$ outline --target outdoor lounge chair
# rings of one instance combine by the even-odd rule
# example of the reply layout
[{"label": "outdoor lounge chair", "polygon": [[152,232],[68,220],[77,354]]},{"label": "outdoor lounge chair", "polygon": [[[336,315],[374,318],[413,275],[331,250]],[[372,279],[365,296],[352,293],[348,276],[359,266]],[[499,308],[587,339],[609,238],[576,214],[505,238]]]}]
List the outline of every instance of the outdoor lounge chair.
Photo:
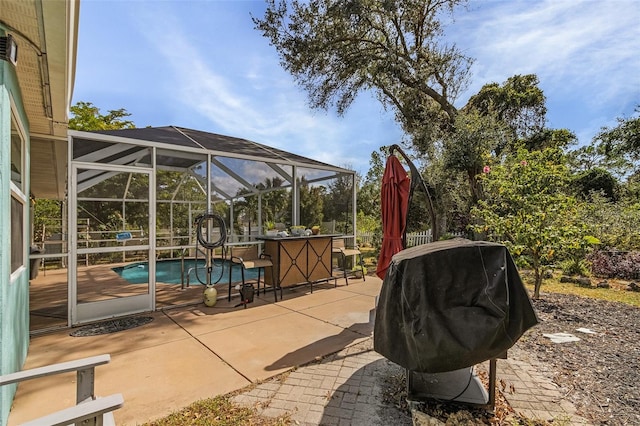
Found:
[{"label": "outdoor lounge chair", "polygon": [[[266,277],[266,268],[271,268],[272,280],[272,286],[274,293],[275,300],[277,303],[277,290],[278,286],[273,271],[273,264],[270,256],[263,253],[259,253],[259,246],[255,244],[247,246],[238,246],[230,247],[231,255],[231,260],[229,274],[229,284],[228,301],[231,301],[232,279],[231,269],[234,264],[242,266],[241,270],[242,282],[242,288],[245,288],[245,270],[254,269],[258,269],[257,288],[258,295],[260,291],[261,273],[262,271]],[[266,294],[266,278],[263,286],[263,294]],[[282,300],[282,289],[280,289],[281,293]]]},{"label": "outdoor lounge chair", "polygon": [[346,282],[346,285],[348,285],[348,280],[349,272],[347,269],[347,257],[357,256],[363,281],[366,281],[364,270],[363,256],[357,245],[352,247],[348,247],[346,246],[343,238],[334,238],[333,241],[332,254],[335,254],[338,258],[338,264],[343,273],[344,278]]}]

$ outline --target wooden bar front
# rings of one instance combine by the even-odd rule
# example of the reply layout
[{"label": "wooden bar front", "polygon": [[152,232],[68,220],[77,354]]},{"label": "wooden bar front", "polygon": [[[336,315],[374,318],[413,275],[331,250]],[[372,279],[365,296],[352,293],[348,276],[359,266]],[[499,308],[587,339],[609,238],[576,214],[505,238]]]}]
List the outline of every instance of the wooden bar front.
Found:
[{"label": "wooden bar front", "polygon": [[[288,287],[332,279],[332,267],[331,258],[333,235],[314,235],[310,236],[290,237],[275,237],[263,236],[259,237],[264,243],[264,253],[270,256],[274,265],[274,274],[281,287]],[[273,285],[270,273],[265,273],[265,280],[269,285]]]}]

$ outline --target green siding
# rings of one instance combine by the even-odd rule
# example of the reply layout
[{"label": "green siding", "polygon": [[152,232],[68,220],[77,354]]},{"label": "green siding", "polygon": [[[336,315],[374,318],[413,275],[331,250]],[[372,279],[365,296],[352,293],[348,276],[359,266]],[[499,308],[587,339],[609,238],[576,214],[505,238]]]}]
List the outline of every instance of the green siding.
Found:
[{"label": "green siding", "polygon": [[[22,104],[20,90],[13,65],[0,59],[0,375],[21,370],[25,361],[29,343],[29,302],[28,239],[25,248],[25,259],[27,259],[27,266],[14,282],[10,282],[11,269],[10,260],[11,229],[10,224],[10,207],[11,201],[10,180],[11,101],[11,97],[18,109],[17,114],[28,133],[28,125]],[[0,425],[6,424],[16,387],[15,385],[0,386]],[[24,176],[25,194],[29,194],[30,159],[29,154],[29,144],[27,139],[24,155],[25,165]],[[27,200],[26,209],[30,209],[30,204]]]}]

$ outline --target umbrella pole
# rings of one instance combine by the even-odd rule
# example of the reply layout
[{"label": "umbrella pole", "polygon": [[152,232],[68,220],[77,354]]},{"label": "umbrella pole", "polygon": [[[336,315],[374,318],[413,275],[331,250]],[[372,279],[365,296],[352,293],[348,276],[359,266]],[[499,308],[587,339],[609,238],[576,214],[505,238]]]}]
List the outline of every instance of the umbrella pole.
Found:
[{"label": "umbrella pole", "polygon": [[[426,195],[431,223],[432,233],[432,240],[436,242],[439,238],[439,231],[437,227],[437,219],[429,190],[424,181],[421,175],[411,160],[397,144],[394,144],[389,147],[389,154],[392,156],[395,150],[400,154],[409,166],[411,173],[411,186],[409,200],[409,205],[410,205],[415,187],[419,185]],[[406,249],[406,225],[405,227],[405,232],[403,235],[403,245]],[[407,222],[408,220],[408,214],[407,216]]]}]

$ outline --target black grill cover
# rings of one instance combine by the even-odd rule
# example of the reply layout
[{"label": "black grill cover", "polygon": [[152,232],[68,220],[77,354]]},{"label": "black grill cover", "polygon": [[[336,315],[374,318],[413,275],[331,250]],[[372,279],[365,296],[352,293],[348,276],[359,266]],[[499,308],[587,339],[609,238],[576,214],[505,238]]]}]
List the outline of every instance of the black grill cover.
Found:
[{"label": "black grill cover", "polygon": [[499,243],[477,242],[458,238],[414,247],[399,252],[393,258],[382,285],[376,311],[374,334],[374,350],[399,365],[415,372],[436,373],[465,368],[501,355],[514,344],[524,332],[538,322],[530,300],[507,248]]}]

